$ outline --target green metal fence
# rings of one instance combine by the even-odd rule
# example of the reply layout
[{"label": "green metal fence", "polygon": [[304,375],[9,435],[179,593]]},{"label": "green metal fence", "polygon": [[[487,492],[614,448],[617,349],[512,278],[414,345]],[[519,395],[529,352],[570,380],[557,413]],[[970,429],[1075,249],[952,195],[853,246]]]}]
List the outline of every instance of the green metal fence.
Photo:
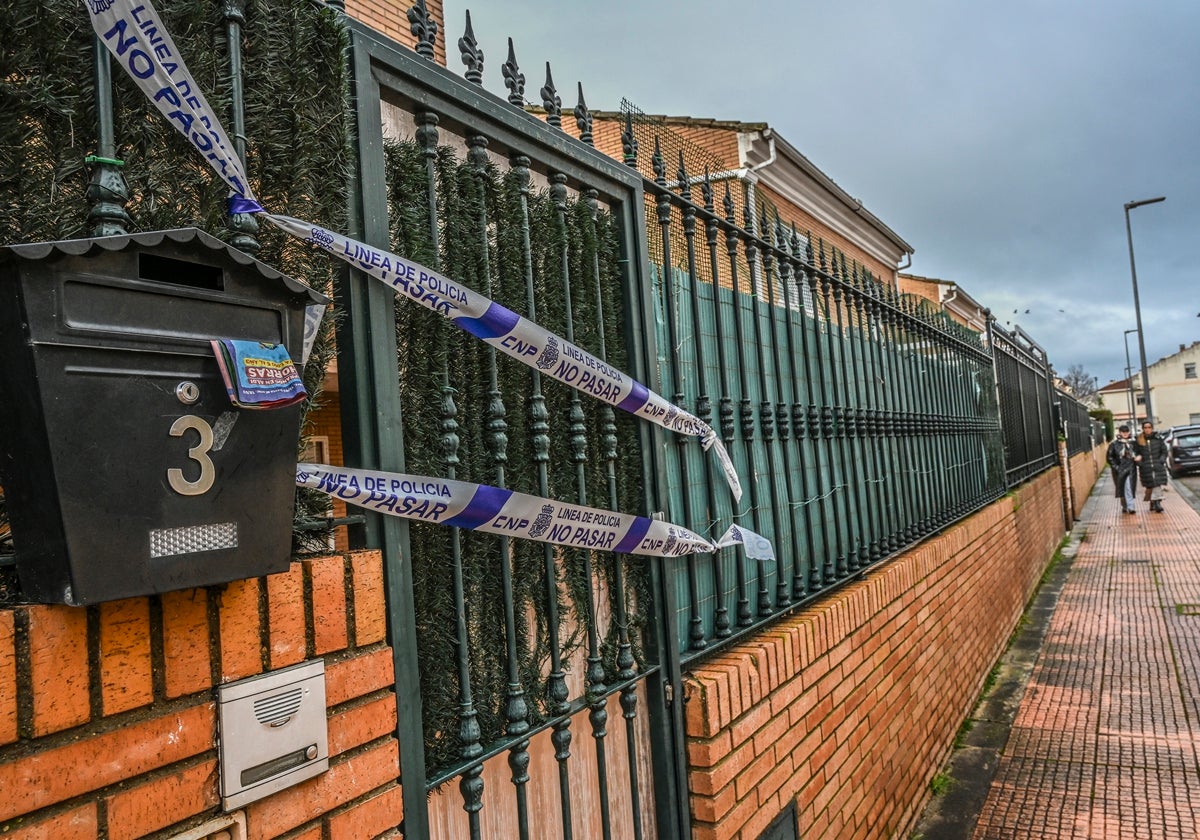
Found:
[{"label": "green metal fence", "polygon": [[994,361],[1003,435],[1007,486],[1012,487],[1053,466],[1057,461],[1057,431],[1054,416],[1055,391],[1049,359],[1043,348],[1017,326],[1010,333],[989,318],[988,343]]},{"label": "green metal fence", "polygon": [[667,446],[669,517],[718,532],[733,521],[771,540],[775,560],[753,559],[732,550],[670,561],[676,607],[675,638],[685,660],[857,575],[863,570],[997,497],[1005,490],[1002,445],[991,359],[976,335],[899,297],[835,249],[749,210],[749,193],[740,182],[722,184],[722,213],[716,211],[714,185],[702,180],[695,201],[682,162],[672,185],[666,181],[664,161],[655,159],[656,178],[646,180],[660,253],[652,253],[658,371],[665,390],[679,405],[716,424],[747,486],[746,498],[736,506],[698,447],[680,439]]}]

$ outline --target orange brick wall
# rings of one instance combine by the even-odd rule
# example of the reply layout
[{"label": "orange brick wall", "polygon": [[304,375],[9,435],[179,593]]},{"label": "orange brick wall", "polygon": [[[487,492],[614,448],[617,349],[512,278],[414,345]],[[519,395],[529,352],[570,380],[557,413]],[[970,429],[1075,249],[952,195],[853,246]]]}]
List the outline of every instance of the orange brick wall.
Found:
[{"label": "orange brick wall", "polygon": [[95,607],[25,606],[0,610],[0,835],[9,840],[97,838],[124,840],[166,830],[173,835],[220,815],[214,686],[320,656],[326,663],[330,771],[244,807],[248,838],[321,838],[376,837],[394,829],[402,820],[391,652],[386,643],[382,561],[377,551],[295,561],[287,572],[228,585],[114,602]]},{"label": "orange brick wall", "polygon": [[807,839],[906,837],[926,799],[928,783],[944,762],[956,731],[977,696],[986,675],[999,656],[1063,534],[1060,469],[1048,471],[992,505],[816,604],[702,664],[687,679],[685,698],[693,836],[699,840],[754,840],[791,800],[796,801],[800,834]]},{"label": "orange brick wall", "polygon": [[786,225],[794,224],[801,233],[811,233],[813,238],[814,262],[819,264],[818,240],[825,242],[827,256],[832,257],[829,246],[833,246],[846,255],[848,259],[856,261],[885,286],[891,287],[895,284],[896,269],[895,265],[889,265],[873,257],[854,243],[829,228],[803,209],[787,201],[766,186],[760,185],[757,190],[777,207],[780,217]]},{"label": "orange brick wall", "polygon": [[936,282],[915,277],[900,275],[897,279],[897,289],[902,293],[914,294],[928,300],[941,309],[941,290],[942,284]]},{"label": "orange brick wall", "polygon": [[1070,461],[1071,476],[1075,514],[1077,518],[1081,515],[1083,507],[1095,484],[1102,476],[1107,478],[1107,466],[1105,460],[1106,444],[1102,444],[1088,452],[1080,453],[1072,457]]},{"label": "orange brick wall", "polygon": [[[412,33],[406,13],[413,2],[398,3],[394,0],[345,0],[345,9],[348,14],[361,22],[411,48],[415,48],[416,40]],[[435,43],[435,62],[446,67],[446,39],[450,37],[455,44],[463,32],[447,33],[444,19],[443,0],[426,0],[426,8],[438,27]],[[465,28],[465,20],[458,25]]]}]

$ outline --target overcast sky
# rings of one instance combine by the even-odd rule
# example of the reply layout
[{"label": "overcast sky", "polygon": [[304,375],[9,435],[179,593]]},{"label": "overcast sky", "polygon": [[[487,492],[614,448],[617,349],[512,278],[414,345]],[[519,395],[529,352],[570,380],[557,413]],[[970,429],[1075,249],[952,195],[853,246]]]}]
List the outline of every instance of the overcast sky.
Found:
[{"label": "overcast sky", "polygon": [[[582,81],[590,108],[615,111],[624,96],[646,112],[767,123],[916,249],[910,272],[955,281],[1005,322],[1018,323],[1046,348],[1059,374],[1079,363],[1103,383],[1124,377],[1123,331],[1136,326],[1123,203],[1165,195],[1167,202],[1135,209],[1131,215],[1147,355],[1150,363],[1200,338],[1200,277],[1191,248],[1200,223],[1200,2],[1196,0],[1018,0],[989,4],[957,0],[841,0],[835,3],[783,0],[735,3],[706,0],[609,0],[603,3],[570,0],[445,0],[449,66],[462,73],[456,45],[469,7],[475,32],[486,55],[485,86],[501,94],[507,35],[513,37],[529,100],[537,101],[545,61],[550,61],[567,110],[575,104],[575,81]],[[1138,365],[1136,335],[1129,336],[1134,367]]]}]

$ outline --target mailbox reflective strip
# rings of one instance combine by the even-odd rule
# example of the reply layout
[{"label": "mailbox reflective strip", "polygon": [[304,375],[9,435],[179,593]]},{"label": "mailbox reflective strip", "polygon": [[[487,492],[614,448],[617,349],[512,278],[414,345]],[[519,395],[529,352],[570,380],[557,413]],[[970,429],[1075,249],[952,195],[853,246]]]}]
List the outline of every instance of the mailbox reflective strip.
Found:
[{"label": "mailbox reflective strip", "polygon": [[238,531],[236,521],[209,525],[190,526],[165,529],[157,529],[150,531],[150,557],[154,558],[196,553],[206,551],[238,548]]}]

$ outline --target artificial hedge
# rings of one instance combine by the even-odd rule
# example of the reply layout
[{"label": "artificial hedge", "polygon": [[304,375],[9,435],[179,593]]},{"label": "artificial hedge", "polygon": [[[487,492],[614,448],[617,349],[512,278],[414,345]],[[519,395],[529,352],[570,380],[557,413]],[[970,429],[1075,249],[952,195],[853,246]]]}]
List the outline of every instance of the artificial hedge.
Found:
[{"label": "artificial hedge", "polygon": [[[0,54],[0,244],[89,237],[87,188],[91,172],[84,159],[98,150],[92,27],[85,8],[76,0],[38,0],[32,3],[0,3],[0,27],[6,43]],[[348,88],[344,57],[348,37],[334,12],[305,0],[247,0],[242,34],[248,171],[254,190],[266,208],[338,229],[345,229],[350,166]],[[226,188],[207,165],[115,64],[112,69],[116,150],[129,191],[130,233],[192,225],[227,239],[225,208]],[[200,0],[161,3],[160,14],[218,116],[229,119],[228,46],[222,5]],[[337,266],[325,256],[265,224],[256,236],[262,246],[257,258],[317,289],[330,293]],[[331,312],[305,372],[310,410],[319,398],[321,377],[333,351]],[[307,490],[298,493],[296,520],[307,520],[328,510],[328,497]],[[324,534],[297,530],[295,548],[324,543]]]},{"label": "artificial hedge", "polygon": [[[528,316],[522,206],[514,172],[488,164],[482,173],[448,147],[439,147],[434,161],[440,250],[433,247],[427,197],[429,180],[425,155],[414,141],[389,144],[386,150],[393,249],[471,286],[517,312]],[[396,311],[407,470],[421,475],[447,475],[447,433],[457,434],[455,474],[461,479],[488,484],[497,483],[497,447],[491,431],[491,350],[407,299],[397,301]],[[554,712],[546,688],[551,642],[543,544],[512,540],[507,558],[499,537],[460,531],[471,689],[484,745],[503,736],[505,695],[508,683],[501,563],[512,562],[520,683],[535,724]],[[614,221],[602,211],[593,224],[589,204],[577,195],[566,200],[565,226],[545,189],[530,191],[527,216],[538,324],[565,336],[567,318],[562,270],[562,247],[567,245],[575,343],[595,351],[599,346],[599,320],[603,319],[609,361],[627,370],[622,324],[620,253]],[[414,567],[427,760],[432,768],[453,765],[460,757],[457,613],[450,530],[415,522],[410,529]],[[494,361],[506,422],[505,485],[512,489],[541,496],[530,418],[532,379],[529,369],[500,354]],[[577,672],[587,652],[586,626],[590,581],[583,572],[583,552],[553,548],[560,655]],[[570,433],[573,390],[543,377],[550,441],[547,465],[549,497],[573,501],[580,499]],[[584,491],[588,505],[609,507],[602,405],[581,396],[586,443]],[[633,609],[629,634],[636,641],[641,620],[636,605],[645,602],[642,560],[594,554],[599,614],[616,616],[611,563],[626,563],[627,598]],[[618,510],[631,512],[643,509],[639,458],[617,458]],[[636,420],[616,412],[617,452],[638,452]],[[616,673],[617,622],[609,617],[601,641],[607,679]],[[595,268],[598,264],[602,303],[597,312]],[[448,396],[453,399],[453,430],[447,430]]]}]

